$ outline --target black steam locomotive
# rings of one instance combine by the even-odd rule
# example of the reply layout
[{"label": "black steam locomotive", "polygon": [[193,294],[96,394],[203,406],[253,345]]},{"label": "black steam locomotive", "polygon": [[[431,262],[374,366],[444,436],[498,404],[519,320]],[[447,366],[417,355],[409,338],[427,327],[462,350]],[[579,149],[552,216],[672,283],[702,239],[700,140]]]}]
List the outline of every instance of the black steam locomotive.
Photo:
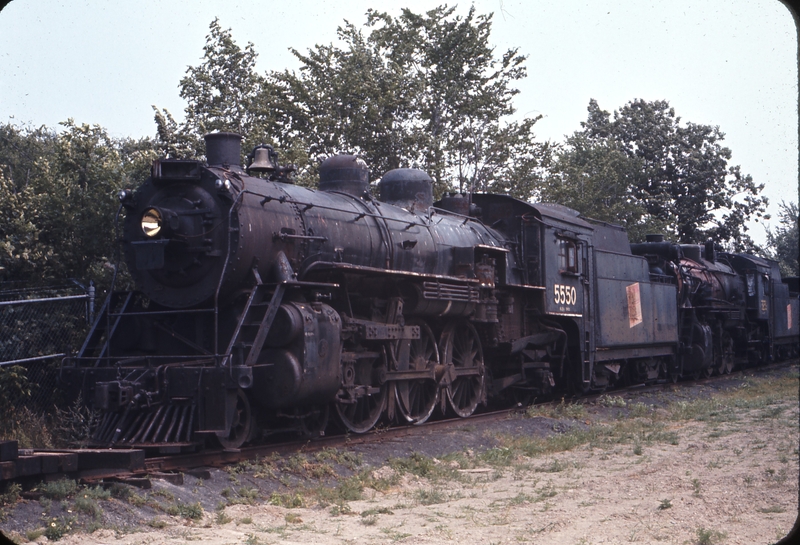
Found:
[{"label": "black steam locomotive", "polygon": [[404,168],[387,172],[378,185],[379,199],[371,196],[367,164],[353,156],[335,156],[321,163],[319,191],[292,185],[290,167],[281,167],[269,145],[254,149],[244,170],[240,165],[240,136],[229,132],[206,135],[207,161],[155,160],[151,176],[136,191],[119,194],[125,214],[122,242],[128,267],[140,291],[111,293],[79,353],[64,360],[61,376],[67,391],[78,394],[103,415],[93,439],[98,445],[157,447],[164,451],[197,446],[210,437],[229,449],[269,432],[293,430],[311,434],[323,432],[332,411],[347,431],[368,432],[381,418],[410,423],[424,423],[436,409],[466,417],[491,399],[517,402],[550,393],[598,390],[624,382],[644,382],[728,372],[734,367],[798,354],[798,278],[782,280],[776,263],[753,256],[718,253],[711,242],[704,246],[671,244],[656,237],[643,244],[630,244],[623,228],[581,217],[577,212],[559,205],[523,202],[502,194],[449,195],[433,203],[431,179],[422,171]]}]

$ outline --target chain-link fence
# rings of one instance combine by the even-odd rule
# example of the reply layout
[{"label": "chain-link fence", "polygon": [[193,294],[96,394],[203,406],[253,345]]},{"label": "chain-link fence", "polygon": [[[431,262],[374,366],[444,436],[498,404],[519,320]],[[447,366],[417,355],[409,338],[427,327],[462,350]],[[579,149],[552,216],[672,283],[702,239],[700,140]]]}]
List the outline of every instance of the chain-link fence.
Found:
[{"label": "chain-link fence", "polygon": [[60,400],[57,384],[60,361],[67,354],[79,350],[91,322],[94,304],[94,289],[74,284],[32,289],[0,283],[0,418],[8,418],[10,414],[21,409],[27,409],[37,414],[49,413]]}]

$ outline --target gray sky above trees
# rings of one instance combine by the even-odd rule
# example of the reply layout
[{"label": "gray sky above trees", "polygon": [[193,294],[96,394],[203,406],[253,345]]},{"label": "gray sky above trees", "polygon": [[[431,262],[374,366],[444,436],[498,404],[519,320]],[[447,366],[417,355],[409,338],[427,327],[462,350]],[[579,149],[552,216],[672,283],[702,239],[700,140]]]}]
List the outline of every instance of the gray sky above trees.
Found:
[{"label": "gray sky above trees", "polygon": [[[534,129],[540,139],[560,141],[586,121],[589,98],[596,98],[601,108],[612,112],[634,98],[667,100],[684,121],[719,126],[726,135],[724,144],[734,152],[730,165],[739,165],[759,183],[765,183],[773,217],[781,199],[798,201],[798,96],[797,31],[789,10],[777,0],[671,0],[667,2],[628,0],[602,1],[474,0],[478,13],[494,12],[492,41],[499,53],[514,46],[527,56],[528,76],[515,100],[519,117],[544,115]],[[287,48],[304,52],[311,46],[336,42],[336,28],[346,19],[361,26],[367,9],[383,4],[366,0],[309,0],[246,2],[203,0],[108,2],[96,0],[74,3],[52,0],[14,0],[0,12],[0,121],[55,127],[71,116],[78,123],[100,124],[115,136],[154,136],[153,105],[166,108],[180,121],[185,104],[178,94],[178,84],[187,67],[199,64],[210,22],[217,16],[223,28],[229,28],[240,47],[252,42],[258,55],[258,71],[295,69],[300,65]],[[419,14],[444,2],[409,0],[381,9],[397,16],[402,5]],[[757,242],[765,242],[764,229],[753,225],[750,233]],[[448,2],[465,15],[471,2]]]}]

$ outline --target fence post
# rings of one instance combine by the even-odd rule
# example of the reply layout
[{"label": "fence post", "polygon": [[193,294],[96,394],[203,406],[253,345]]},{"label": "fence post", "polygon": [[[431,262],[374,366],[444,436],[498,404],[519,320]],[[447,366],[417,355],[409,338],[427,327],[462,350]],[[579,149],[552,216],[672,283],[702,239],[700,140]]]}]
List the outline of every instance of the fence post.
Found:
[{"label": "fence post", "polygon": [[95,301],[95,287],[93,281],[90,280],[88,292],[89,298],[89,312],[88,323],[93,325],[94,321]]}]

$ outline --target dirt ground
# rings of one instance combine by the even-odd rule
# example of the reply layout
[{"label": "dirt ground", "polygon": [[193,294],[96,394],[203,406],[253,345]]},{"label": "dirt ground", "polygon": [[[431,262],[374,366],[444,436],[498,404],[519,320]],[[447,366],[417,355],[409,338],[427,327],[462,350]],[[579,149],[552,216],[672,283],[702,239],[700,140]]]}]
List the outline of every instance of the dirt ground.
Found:
[{"label": "dirt ground", "polygon": [[[69,515],[77,507],[76,500],[45,502],[23,499],[7,516],[2,528],[17,541],[49,541],[40,530],[71,519],[77,526],[59,540],[65,544],[177,544],[195,541],[216,544],[447,544],[606,544],[627,543],[770,544],[786,536],[798,517],[799,444],[798,371],[796,365],[779,377],[733,378],[705,386],[677,388],[667,393],[630,394],[624,397],[605,396],[590,404],[532,411],[528,416],[485,425],[467,423],[458,430],[356,447],[346,455],[328,452],[328,458],[298,456],[286,466],[272,462],[225,470],[214,469],[205,481],[188,475],[181,487],[157,480],[152,490],[98,500],[103,514],[94,513],[94,528]],[[197,512],[177,511],[169,506],[197,505]],[[357,485],[353,496],[343,493],[348,483]]]}]

